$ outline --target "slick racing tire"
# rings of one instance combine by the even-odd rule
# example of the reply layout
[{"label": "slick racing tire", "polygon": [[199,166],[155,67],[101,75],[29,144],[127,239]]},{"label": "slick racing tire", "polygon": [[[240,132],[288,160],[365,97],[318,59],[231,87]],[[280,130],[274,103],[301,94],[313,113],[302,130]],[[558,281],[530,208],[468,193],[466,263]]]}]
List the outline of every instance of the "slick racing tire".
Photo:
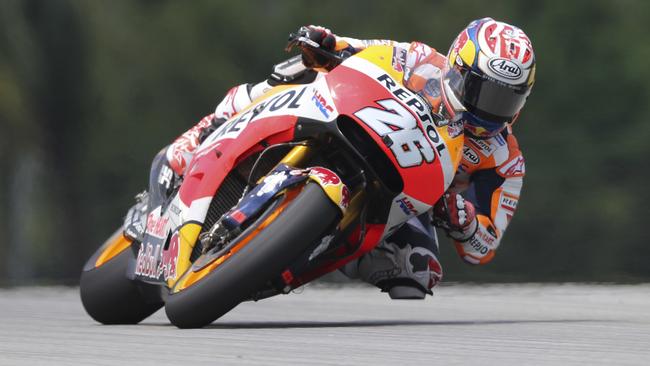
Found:
[{"label": "slick racing tire", "polygon": [[81,274],[80,287],[80,294],[83,306],[88,314],[99,323],[108,324],[136,324],[149,316],[162,307],[163,303],[160,294],[160,287],[131,280],[126,277],[128,267],[130,262],[135,260],[135,255],[130,245],[113,255],[110,259],[98,266],[94,266],[94,259],[101,255],[102,248],[91,258]]},{"label": "slick racing tire", "polygon": [[[253,235],[242,248],[215,267],[201,270],[209,272],[197,280],[188,285],[186,278],[193,275],[191,270],[181,278],[166,301],[165,308],[169,320],[179,328],[197,328],[210,324],[247,299],[271,280],[278,277],[296,258],[318,240],[340,217],[340,211],[317,184],[308,184],[292,199],[287,197],[289,193],[281,197],[279,205],[274,205],[236,240],[247,240],[246,235]],[[264,228],[256,230],[255,226]]]}]

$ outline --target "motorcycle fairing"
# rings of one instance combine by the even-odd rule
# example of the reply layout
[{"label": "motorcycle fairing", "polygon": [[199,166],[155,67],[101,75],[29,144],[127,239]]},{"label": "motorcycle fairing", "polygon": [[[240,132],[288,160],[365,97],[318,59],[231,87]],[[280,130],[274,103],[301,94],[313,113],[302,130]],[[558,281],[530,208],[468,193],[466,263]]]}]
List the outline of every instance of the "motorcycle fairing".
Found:
[{"label": "motorcycle fairing", "polygon": [[[404,193],[422,202],[432,205],[450,185],[459,162],[462,150],[463,136],[450,137],[446,128],[436,126],[430,110],[422,98],[401,85],[400,73],[392,69],[388,55],[392,53],[392,47],[375,47],[350,58],[326,76],[326,78],[334,96],[345,96],[334,100],[339,112],[357,120],[387,154],[402,175],[404,183]],[[422,157],[418,164],[401,167],[398,154],[387,143],[385,137],[395,133],[408,132],[407,127],[420,132],[415,132],[404,141],[417,142],[427,141],[429,146],[422,146],[417,149]],[[395,111],[382,106],[379,102],[389,99],[396,102],[411,114],[410,118],[413,124],[408,126],[401,119],[408,120],[409,116],[397,115]],[[360,112],[369,106],[361,101],[374,100],[376,105],[372,106],[378,110],[379,121],[363,120]],[[436,154],[431,160],[426,155],[430,149]],[[360,80],[353,84],[344,82],[351,79]],[[408,151],[408,155],[416,155],[417,151]],[[383,125],[379,131],[377,121]],[[425,139],[419,139],[420,133]]]},{"label": "motorcycle fairing", "polygon": [[[167,277],[167,286],[172,287],[176,281],[190,266],[189,258],[196,242],[212,198],[227,175],[238,162],[274,143],[293,141],[298,118],[328,122],[334,121],[343,114],[355,120],[387,154],[392,163],[397,167],[405,183],[403,192],[393,200],[387,225],[373,224],[367,226],[364,237],[359,237],[359,248],[352,256],[330,264],[327,268],[334,268],[371,250],[380,239],[410,216],[426,211],[442,194],[449,184],[459,160],[462,137],[454,139],[432,123],[433,119],[417,96],[401,86],[401,73],[393,69],[390,63],[393,47],[371,47],[348,59],[324,77],[320,77],[312,84],[293,86],[278,86],[221,126],[203,142],[194,155],[175,200],[180,210],[179,221],[185,223],[170,232],[168,243],[174,238],[179,239],[175,270],[168,272],[176,276]],[[423,160],[420,164],[401,166],[395,152],[400,145],[390,147],[392,140],[399,142],[401,130],[418,135],[417,141],[406,140],[404,151],[409,158],[418,157],[412,150],[416,149],[422,152]],[[401,110],[401,122],[391,126],[385,121],[362,121],[358,112],[366,108],[376,108],[370,112],[383,116],[397,113],[381,105],[381,100],[390,100],[393,106]],[[377,131],[378,122],[383,123],[394,131]],[[368,105],[367,100],[375,100],[374,105]],[[161,215],[168,215],[169,209]]]},{"label": "motorcycle fairing", "polygon": [[[373,47],[347,60],[326,76],[338,112],[355,119],[384,151],[401,175],[404,186],[402,193],[393,198],[386,229],[384,235],[388,235],[409,218],[427,211],[449,187],[461,157],[463,138],[463,134],[450,137],[446,127],[437,127],[428,104],[416,94],[403,87],[400,80],[402,73],[393,69],[388,56],[392,54],[392,47]],[[375,105],[367,106],[367,100],[375,100]],[[356,79],[355,83],[345,82]]]}]

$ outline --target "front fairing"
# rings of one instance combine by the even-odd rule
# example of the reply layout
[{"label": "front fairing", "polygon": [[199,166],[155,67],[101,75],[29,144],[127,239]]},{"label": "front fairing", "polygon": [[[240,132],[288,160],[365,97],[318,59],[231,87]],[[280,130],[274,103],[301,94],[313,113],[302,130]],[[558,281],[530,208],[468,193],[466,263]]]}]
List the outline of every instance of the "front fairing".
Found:
[{"label": "front fairing", "polygon": [[351,117],[361,125],[390,159],[400,175],[404,184],[402,192],[398,192],[393,196],[387,226],[389,232],[410,218],[427,211],[450,186],[460,161],[464,136],[457,128],[441,123],[440,118],[434,117],[428,103],[403,85],[404,72],[402,67],[397,67],[393,56],[396,48],[389,46],[376,46],[367,49],[348,59],[326,76],[336,107],[340,114]]}]

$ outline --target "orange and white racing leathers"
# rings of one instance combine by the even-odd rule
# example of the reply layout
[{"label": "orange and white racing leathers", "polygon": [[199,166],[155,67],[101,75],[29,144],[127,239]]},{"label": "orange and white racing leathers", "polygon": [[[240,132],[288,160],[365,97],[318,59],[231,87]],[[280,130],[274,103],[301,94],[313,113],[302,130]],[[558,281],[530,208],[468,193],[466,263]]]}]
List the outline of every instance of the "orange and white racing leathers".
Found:
[{"label": "orange and white racing leathers", "polygon": [[[461,164],[449,190],[455,193],[462,193],[476,208],[478,225],[474,234],[464,241],[454,241],[457,252],[464,261],[471,264],[485,264],[491,260],[517,207],[525,170],[524,159],[512,132],[510,127],[500,135],[487,139],[476,139],[466,135]],[[379,245],[381,250],[376,249],[345,267],[342,271],[350,277],[358,277],[389,292],[392,298],[405,298],[422,297],[442,279],[442,271],[438,258],[438,242],[428,214],[412,219],[402,228]],[[442,83],[422,82],[433,78],[441,79],[447,60],[445,56],[421,42],[403,43],[385,40],[360,40],[337,36],[336,50],[350,50],[355,53],[371,45],[381,44],[395,46],[404,57],[400,60],[405,76],[404,84],[415,92],[424,92],[436,113],[451,119],[453,106],[443,97]],[[171,168],[181,176],[193,152],[199,144],[202,131],[211,128],[240,111],[271,88],[274,81],[270,79],[257,84],[243,84],[232,88],[218,105],[216,110],[178,138],[167,150],[167,157]],[[452,122],[451,131],[456,127],[458,135],[463,132],[462,123],[454,127]],[[417,283],[415,293],[408,291],[411,282]]]}]

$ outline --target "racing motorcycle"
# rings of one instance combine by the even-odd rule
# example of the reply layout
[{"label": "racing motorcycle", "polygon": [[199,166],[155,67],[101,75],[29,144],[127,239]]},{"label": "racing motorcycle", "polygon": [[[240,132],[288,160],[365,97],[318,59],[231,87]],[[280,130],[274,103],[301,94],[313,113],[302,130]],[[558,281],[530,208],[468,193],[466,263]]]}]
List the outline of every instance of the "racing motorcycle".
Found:
[{"label": "racing motorcycle", "polygon": [[300,62],[299,56],[277,66],[274,77],[283,82],[212,132],[199,146],[181,181],[170,185],[168,168],[154,162],[150,177],[150,187],[142,206],[143,235],[126,235],[122,226],[90,257],[82,271],[80,289],[83,306],[91,317],[103,324],[136,324],[164,306],[170,322],[181,328],[202,327],[218,319],[243,301],[258,300],[279,294],[285,294],[367,253],[409,219],[428,211],[448,188],[459,163],[463,140],[462,132],[434,113],[424,97],[407,89],[402,83],[404,70],[399,61],[399,49],[383,45],[370,47],[344,59],[338,58],[338,65],[325,74],[309,71],[293,82],[289,70]]}]

